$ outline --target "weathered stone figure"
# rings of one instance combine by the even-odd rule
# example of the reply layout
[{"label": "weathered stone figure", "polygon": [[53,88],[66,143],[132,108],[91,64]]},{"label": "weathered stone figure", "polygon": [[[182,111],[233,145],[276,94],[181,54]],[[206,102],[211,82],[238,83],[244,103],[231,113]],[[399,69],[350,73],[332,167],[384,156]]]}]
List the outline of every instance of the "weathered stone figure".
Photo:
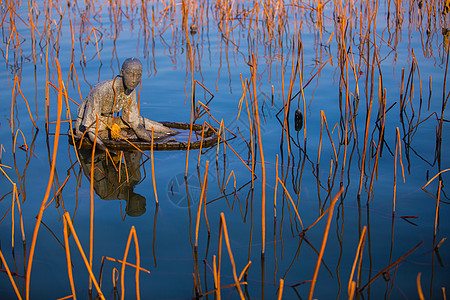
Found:
[{"label": "weathered stone figure", "polygon": [[[78,109],[78,115],[75,127],[75,131],[76,135],[80,136],[85,132],[91,142],[94,143],[95,137],[96,120],[98,115],[99,123],[99,131],[109,129],[102,121],[103,121],[111,127],[115,124],[122,128],[131,128],[139,139],[150,143],[151,138],[147,131],[153,127],[154,132],[163,133],[169,135],[177,132],[166,127],[161,124],[140,116],[137,104],[137,98],[135,89],[141,81],[142,69],[142,65],[138,58],[128,58],[123,63],[120,75],[113,79],[102,82],[98,84],[90,91],[85,100]],[[105,150],[106,146],[101,139],[97,136],[96,144],[99,149]],[[113,116],[121,111],[123,112],[120,117]]]}]

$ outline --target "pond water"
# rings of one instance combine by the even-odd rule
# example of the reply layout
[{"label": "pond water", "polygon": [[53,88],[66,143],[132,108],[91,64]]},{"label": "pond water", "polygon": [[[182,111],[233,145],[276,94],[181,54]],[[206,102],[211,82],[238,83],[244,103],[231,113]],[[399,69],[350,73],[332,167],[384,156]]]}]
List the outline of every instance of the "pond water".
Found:
[{"label": "pond water", "polygon": [[[450,211],[446,185],[450,177],[448,114],[446,107],[448,98],[449,20],[444,1],[307,2],[294,1],[28,1],[1,0],[0,110],[1,176],[0,183],[0,249],[4,259],[0,266],[1,298],[57,299],[72,296],[71,277],[78,298],[89,298],[89,273],[72,232],[68,236],[72,276],[68,273],[63,214],[67,212],[88,261],[92,243],[92,272],[105,298],[133,298],[158,299],[217,298],[215,274],[220,263],[220,296],[232,300],[241,296],[235,284],[239,279],[242,297],[256,299],[304,299],[363,298],[418,299],[420,286],[426,299],[443,299],[450,285],[449,253]],[[220,143],[209,148],[171,151],[118,152],[107,155],[86,150],[77,150],[68,143],[69,120],[75,118],[77,107],[96,83],[118,76],[122,62],[129,57],[139,57],[145,69],[138,89],[140,114],[156,121],[193,122],[220,128]],[[122,263],[131,231],[135,230],[139,250],[132,239],[126,262],[142,267],[137,284],[135,267],[128,265],[121,277]],[[304,120],[301,130],[295,131],[294,112],[299,108]],[[62,81],[68,94],[61,97],[61,114],[58,118],[58,88]],[[40,208],[44,207],[41,222],[37,224]],[[13,284],[8,276],[7,267],[12,273]],[[92,297],[99,295],[93,285]],[[92,157],[94,172],[91,190]]]}]

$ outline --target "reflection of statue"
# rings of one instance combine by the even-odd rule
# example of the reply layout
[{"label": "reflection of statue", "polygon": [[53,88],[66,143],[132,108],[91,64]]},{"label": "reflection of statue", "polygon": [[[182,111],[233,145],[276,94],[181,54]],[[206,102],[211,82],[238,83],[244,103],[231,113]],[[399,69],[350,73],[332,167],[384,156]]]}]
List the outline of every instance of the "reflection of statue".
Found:
[{"label": "reflection of statue", "polygon": [[[146,210],[146,199],[141,195],[134,192],[134,187],[141,181],[140,164],[142,156],[142,152],[133,151],[123,152],[126,165],[122,162],[120,170],[116,170],[112,162],[106,157],[106,153],[102,152],[97,152],[94,157],[94,190],[99,197],[104,200],[112,200],[119,199],[127,201],[126,212],[129,216],[141,216]],[[90,178],[91,162],[91,151],[81,149],[79,153],[82,167],[86,177]],[[121,157],[119,155],[112,153],[113,159]]]},{"label": "reflection of statue", "polygon": [[[96,85],[90,92],[78,110],[78,116],[75,127],[75,131],[76,135],[81,136],[85,131],[91,142],[94,142],[95,136],[96,118],[99,117],[98,131],[105,130],[108,128],[103,122],[107,123],[114,130],[127,128],[131,128],[139,139],[150,143],[151,139],[147,131],[153,127],[154,132],[164,133],[168,135],[177,133],[161,124],[140,116],[137,103],[135,89],[141,81],[142,69],[142,63],[136,58],[128,58],[123,63],[120,75],[113,79],[102,82]],[[99,149],[106,149],[105,145],[98,136],[96,142]],[[114,114],[122,111],[121,117],[115,117]]]}]

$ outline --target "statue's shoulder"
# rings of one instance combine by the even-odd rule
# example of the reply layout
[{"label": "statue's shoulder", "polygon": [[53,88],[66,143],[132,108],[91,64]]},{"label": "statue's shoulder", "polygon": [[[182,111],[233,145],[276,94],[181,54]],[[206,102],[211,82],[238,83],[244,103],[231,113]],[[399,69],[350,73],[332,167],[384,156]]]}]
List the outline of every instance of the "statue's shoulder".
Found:
[{"label": "statue's shoulder", "polygon": [[113,89],[114,79],[110,79],[101,82],[94,86],[89,93],[89,96],[93,96],[95,97],[99,95],[107,95],[111,93],[113,93]]}]

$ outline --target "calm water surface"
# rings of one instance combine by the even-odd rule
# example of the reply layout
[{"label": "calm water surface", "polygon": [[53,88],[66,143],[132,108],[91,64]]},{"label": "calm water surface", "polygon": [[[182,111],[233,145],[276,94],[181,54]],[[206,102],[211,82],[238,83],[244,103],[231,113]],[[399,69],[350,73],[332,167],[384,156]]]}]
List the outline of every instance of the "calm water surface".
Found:
[{"label": "calm water surface", "polygon": [[[119,74],[121,64],[127,57],[139,57],[144,66],[140,95],[140,113],[155,121],[191,121],[191,79],[197,80],[214,95],[213,99],[199,84],[195,84],[195,102],[208,103],[209,112],[219,123],[206,113],[194,122],[219,127],[221,121],[235,136],[226,131],[227,145],[203,150],[199,161],[199,150],[190,150],[186,180],[186,151],[160,151],[154,153],[155,182],[160,206],[155,205],[151,161],[138,152],[123,154],[128,167],[122,166],[120,177],[101,152],[96,157],[93,270],[99,280],[102,256],[122,260],[131,227],[135,227],[139,243],[140,265],[151,273],[140,272],[140,294],[143,299],[187,299],[214,290],[213,257],[218,255],[220,213],[224,213],[238,276],[251,260],[243,288],[246,299],[274,299],[284,278],[284,299],[307,299],[329,213],[304,234],[288,197],[292,197],[305,228],[313,224],[328,207],[342,185],[343,191],[334,208],[328,238],[313,295],[319,299],[348,298],[348,283],[364,225],[367,231],[361,263],[354,274],[359,299],[418,299],[416,278],[421,272],[421,284],[425,298],[443,299],[442,288],[450,288],[449,241],[437,246],[450,233],[449,202],[446,185],[450,177],[446,171],[422,189],[433,176],[450,167],[448,113],[443,104],[449,93],[444,88],[448,57],[448,38],[444,34],[450,17],[441,14],[443,3],[403,5],[403,22],[398,26],[394,3],[379,1],[376,17],[370,24],[366,1],[344,4],[344,14],[337,3],[326,2],[319,24],[316,2],[230,2],[227,10],[220,1],[190,2],[186,25],[196,24],[198,31],[192,34],[183,27],[183,2],[54,2],[47,12],[48,2],[35,1],[32,16],[37,29],[33,48],[28,5],[24,2],[2,1],[2,29],[0,85],[1,168],[18,187],[26,241],[23,248],[17,203],[12,216],[13,186],[4,174],[0,180],[0,247],[21,294],[25,295],[25,273],[37,217],[49,179],[57,116],[57,91],[49,85],[49,121],[46,133],[46,79],[58,87],[55,57],[60,63],[62,76],[70,98],[69,111],[74,115],[81,100],[95,84]],[[64,243],[62,214],[69,212],[85,253],[89,253],[91,152],[80,152],[81,166],[66,135],[60,136],[56,160],[55,179],[49,201],[61,187],[61,191],[44,212],[37,240],[31,274],[30,295],[33,299],[56,299],[71,295]],[[255,88],[250,91],[257,99],[265,166],[265,256],[262,260],[262,167],[255,122],[250,126],[245,102],[247,98],[252,119],[252,99],[248,90],[239,114],[243,90],[241,79],[251,81],[252,54],[256,65]],[[88,298],[89,276],[74,240],[69,238],[77,297]],[[301,71],[305,97],[294,97],[287,117],[289,133],[283,132],[284,106],[288,97],[294,59]],[[120,296],[120,278],[116,295],[113,286],[114,268],[120,276],[121,263],[104,260],[101,290],[108,299]],[[198,236],[198,252],[194,251],[197,212],[204,173],[208,172],[206,207],[210,234],[202,211]],[[222,250],[221,287],[235,283],[225,241]],[[394,179],[397,127],[401,140],[401,156],[405,177],[403,181],[399,156],[397,160],[396,210],[393,216]],[[125,298],[136,298],[135,268],[125,268]],[[0,272],[1,299],[17,297],[6,273]],[[306,123],[300,131],[294,131],[294,111],[300,107]],[[318,163],[322,110],[325,116],[338,159],[324,125]],[[235,288],[222,289],[222,297],[235,300],[239,295]],[[434,236],[439,180],[442,180],[437,228]],[[252,142],[256,157],[254,187],[249,169],[252,165]],[[292,96],[302,89],[298,73],[292,84]],[[366,144],[364,138],[371,93],[373,98]],[[379,143],[383,118],[383,96],[386,108],[383,142]],[[127,262],[136,263],[135,248],[132,242]],[[361,193],[358,198],[363,157],[365,157]],[[39,130],[34,129],[24,96]],[[437,12],[428,18],[429,5],[435,5]],[[67,134],[68,122],[61,124],[61,133]],[[10,34],[13,22],[20,38]],[[276,170],[289,195],[276,180]],[[63,103],[62,121],[69,118]],[[347,22],[347,31],[340,30],[344,18]],[[441,116],[442,138],[437,143]],[[352,110],[346,109],[346,93]],[[401,110],[401,94],[407,101]],[[370,188],[375,163],[378,167]],[[274,216],[275,187],[277,206]],[[410,255],[402,257],[420,243]],[[192,74],[189,56],[193,56]],[[23,94],[18,93],[17,81]]]}]

